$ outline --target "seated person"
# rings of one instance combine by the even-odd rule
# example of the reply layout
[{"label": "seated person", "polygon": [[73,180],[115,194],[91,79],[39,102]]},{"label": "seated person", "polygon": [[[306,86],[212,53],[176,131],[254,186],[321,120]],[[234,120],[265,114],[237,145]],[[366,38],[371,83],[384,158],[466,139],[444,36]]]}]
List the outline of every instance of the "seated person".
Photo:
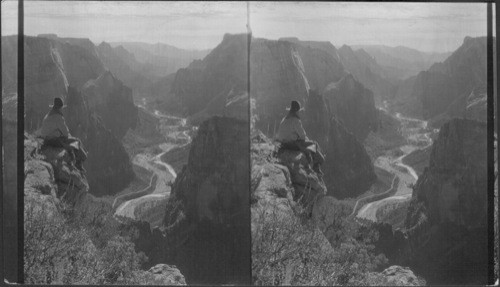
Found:
[{"label": "seated person", "polygon": [[54,100],[54,104],[50,106],[51,109],[44,118],[42,122],[42,126],[40,132],[41,137],[44,139],[44,145],[49,146],[65,148],[70,154],[74,155],[76,162],[76,167],[83,171],[83,161],[87,159],[87,154],[83,147],[83,146],[79,139],[71,137],[61,109],[65,107],[61,98],[56,97]]},{"label": "seated person", "polygon": [[302,110],[298,101],[292,101],[289,109],[289,113],[282,120],[279,127],[276,140],[282,144],[280,148],[294,150],[299,150],[304,153],[305,153],[308,158],[309,162],[313,167],[314,171],[322,175],[323,174],[319,166],[324,162],[324,157],[321,152],[317,143],[308,139],[300,118],[298,113]]}]

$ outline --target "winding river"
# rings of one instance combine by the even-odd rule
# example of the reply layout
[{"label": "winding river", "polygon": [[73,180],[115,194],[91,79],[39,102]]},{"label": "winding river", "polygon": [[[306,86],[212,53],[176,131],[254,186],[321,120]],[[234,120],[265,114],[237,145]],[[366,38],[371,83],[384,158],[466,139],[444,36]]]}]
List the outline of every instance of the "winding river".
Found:
[{"label": "winding river", "polygon": [[[403,159],[409,154],[418,149],[424,149],[432,145],[432,140],[430,135],[437,131],[429,129],[427,121],[412,118],[404,117],[399,112],[392,116],[401,122],[400,132],[406,140],[406,144],[399,148],[401,156],[397,157],[390,153],[380,156],[375,160],[374,165],[385,170],[399,178],[399,182],[395,194],[380,200],[365,204],[357,213],[357,217],[377,222],[376,214],[378,209],[386,205],[409,200],[412,195],[412,190],[411,186],[418,180],[418,176],[413,168],[403,163]],[[387,113],[385,109],[380,110]]]},{"label": "winding river", "polygon": [[[161,159],[163,155],[173,149],[190,143],[191,139],[186,128],[186,119],[163,114],[156,110],[149,113],[159,119],[159,127],[160,133],[165,137],[165,142],[158,145],[161,152],[157,154],[153,154],[145,152],[135,155],[132,160],[132,163],[145,169],[152,173],[149,186],[141,190],[123,195],[118,197],[114,200],[113,207],[116,208],[115,215],[124,217],[135,218],[135,208],[140,204],[144,204],[148,202],[166,200],[170,194],[170,188],[169,183],[174,181],[177,175],[173,167]],[[139,104],[138,107],[148,111],[143,105]]]}]

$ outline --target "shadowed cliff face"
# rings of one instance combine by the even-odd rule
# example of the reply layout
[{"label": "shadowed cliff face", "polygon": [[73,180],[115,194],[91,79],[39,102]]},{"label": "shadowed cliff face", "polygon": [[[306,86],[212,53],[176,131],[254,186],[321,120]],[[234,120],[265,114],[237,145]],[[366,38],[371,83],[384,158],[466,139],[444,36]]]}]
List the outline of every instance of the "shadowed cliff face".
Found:
[{"label": "shadowed cliff face", "polygon": [[[366,191],[376,179],[371,160],[365,148],[355,136],[329,110],[334,100],[330,100],[313,91],[311,91],[303,117],[303,123],[309,137],[317,141],[326,156],[326,160],[322,167],[324,174],[323,178],[328,191],[327,194],[339,198],[354,197]],[[329,100],[330,104],[325,103]]]},{"label": "shadowed cliff face", "polygon": [[433,146],[429,166],[417,182],[407,216],[405,224],[408,230],[411,249],[411,264],[431,283],[436,283],[486,284],[487,276],[487,181],[486,124],[477,121],[456,119],[443,124],[438,138]]},{"label": "shadowed cliff face", "polygon": [[168,256],[181,270],[189,283],[251,283],[250,270],[249,187],[250,167],[248,151],[249,150],[248,123],[234,118],[214,117],[202,123],[191,145],[188,162],[176,179],[167,206],[163,224],[166,231]]},{"label": "shadowed cliff face", "polygon": [[[18,254],[16,246],[18,241],[17,232],[18,227],[17,218],[17,201],[18,197],[17,186],[17,102],[17,93],[5,94],[2,90],[2,197],[3,201],[2,205],[3,239],[3,244],[4,256],[2,260],[9,260],[9,264],[5,264],[4,274],[6,279],[12,282],[17,282],[17,262]],[[5,68],[2,65],[2,70]]]},{"label": "shadowed cliff face", "polygon": [[[410,90],[403,93],[398,92],[395,99],[398,103],[399,109],[404,110],[409,110],[413,114],[423,117],[425,119],[434,119],[438,127],[451,117],[459,115],[463,116],[469,113],[476,114],[475,110],[469,111],[470,108],[477,109],[478,102],[476,97],[469,97],[477,89],[486,86],[486,37],[480,37],[476,38],[466,37],[462,45],[450,56],[444,62],[436,63],[427,70],[420,72],[416,77],[405,81],[405,86],[411,86]],[[481,105],[486,106],[486,102],[481,100]]]},{"label": "shadowed cliff face", "polygon": [[83,86],[82,91],[83,96],[86,100],[89,110],[94,112],[102,118],[103,123],[118,139],[122,139],[126,132],[130,128],[134,129],[138,119],[138,110],[133,102],[131,89],[123,85],[123,83],[115,78],[109,71],[105,71],[95,80],[90,80]]},{"label": "shadowed cliff face", "polygon": [[178,104],[180,103],[185,115],[192,116],[196,114],[202,113],[208,116],[217,115],[223,115],[232,101],[243,95],[247,90],[247,84],[248,34],[231,35],[226,34],[220,44],[208,55],[202,60],[197,60],[193,62],[186,68],[180,69],[176,74],[173,82],[171,91],[173,95],[171,100]]},{"label": "shadowed cliff face", "polygon": [[[90,193],[99,196],[107,195],[116,193],[125,188],[135,175],[132,169],[129,157],[120,141],[104,123],[102,119],[88,107],[88,102],[84,96],[73,88],[69,86],[67,102],[68,106],[65,112],[66,121],[72,135],[80,138],[84,146],[88,152],[88,158],[84,165],[85,169],[87,170],[90,187]],[[123,115],[122,118],[129,119]]]},{"label": "shadowed cliff face", "polygon": [[370,131],[375,131],[378,124],[377,113],[372,92],[359,83],[350,73],[336,83],[332,83],[325,89],[324,94],[325,100],[331,114],[337,118],[347,129],[353,133],[360,142],[363,142]]},{"label": "shadowed cliff face", "polygon": [[96,47],[100,59],[103,63],[116,77],[122,81],[129,87],[133,89],[142,90],[151,84],[154,78],[145,76],[145,68],[143,64],[137,61],[133,53],[131,53],[122,46],[112,47],[109,43],[103,42]]},{"label": "shadowed cliff face", "polygon": [[373,57],[368,54],[365,50],[361,49],[355,51],[350,47],[344,44],[338,51],[340,59],[345,68],[357,78],[362,84],[373,92],[375,101],[380,105],[384,100],[393,96],[396,91],[397,87],[393,78],[390,78],[390,73],[387,71],[387,67],[382,67]]},{"label": "shadowed cliff face", "polygon": [[336,49],[331,45],[319,42],[303,42],[296,39],[275,41],[262,39],[254,39],[251,46],[251,96],[255,103],[254,116],[256,120],[255,127],[271,137],[276,133],[280,122],[287,112],[285,108],[289,106],[291,100],[299,100],[306,109],[301,114],[303,124],[309,138],[316,140],[327,155],[323,170],[328,193],[341,197],[355,196],[369,187],[375,178],[372,164],[361,143],[369,132],[375,128],[377,123],[377,115],[374,103],[373,94],[350,75],[345,73],[343,66],[339,61]]},{"label": "shadowed cliff face", "polygon": [[318,42],[304,42],[296,40],[290,41],[280,40],[252,39],[250,65],[251,98],[255,99],[257,116],[256,127],[271,136],[276,132],[280,122],[287,112],[285,108],[289,106],[291,100],[297,100],[306,106],[309,96],[309,90],[322,91],[329,83],[338,81],[345,73],[342,64],[333,55],[337,52],[332,44],[329,50]]},{"label": "shadowed cliff face", "polygon": [[[32,132],[39,129],[43,118],[48,111],[54,97],[62,97],[68,107],[63,110],[71,134],[81,138],[85,146],[90,152],[85,166],[89,173],[90,193],[97,195],[114,194],[129,183],[133,175],[128,156],[121,145],[120,140],[128,129],[134,127],[137,120],[137,109],[133,103],[130,89],[126,87],[110,73],[105,71],[103,65],[99,59],[94,45],[87,39],[60,38],[54,37],[49,38],[41,37],[25,37],[25,131]],[[17,55],[17,50],[13,50],[14,40],[10,37],[2,37],[2,52],[11,53],[5,58],[5,64],[10,68]],[[5,80],[14,77],[15,69],[6,69]]]},{"label": "shadowed cliff face", "polygon": [[328,132],[329,136],[328,141],[324,148],[326,155],[329,159],[322,165],[325,172],[324,180],[328,190],[328,194],[332,195],[337,198],[355,197],[360,194],[366,191],[376,179],[372,162],[363,145],[341,124],[334,118],[332,118]]}]

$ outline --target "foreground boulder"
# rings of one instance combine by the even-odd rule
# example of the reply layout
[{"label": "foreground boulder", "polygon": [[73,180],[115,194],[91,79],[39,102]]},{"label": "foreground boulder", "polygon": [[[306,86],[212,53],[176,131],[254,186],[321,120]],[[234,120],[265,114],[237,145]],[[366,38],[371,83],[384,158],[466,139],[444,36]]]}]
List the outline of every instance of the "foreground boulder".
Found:
[{"label": "foreground boulder", "polygon": [[175,266],[170,266],[166,264],[159,264],[152,267],[147,271],[152,274],[153,274],[154,280],[156,284],[161,285],[173,286],[182,285],[186,285],[185,278]]},{"label": "foreground boulder", "polygon": [[371,273],[366,276],[373,282],[383,283],[379,285],[392,286],[426,286],[426,281],[418,277],[407,267],[403,267],[394,265],[387,268],[379,273]]}]

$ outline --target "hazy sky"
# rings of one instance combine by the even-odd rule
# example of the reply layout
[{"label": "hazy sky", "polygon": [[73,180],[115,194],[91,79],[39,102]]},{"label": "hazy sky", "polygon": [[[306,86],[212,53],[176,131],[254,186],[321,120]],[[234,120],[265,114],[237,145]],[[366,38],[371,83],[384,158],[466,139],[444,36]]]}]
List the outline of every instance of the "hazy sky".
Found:
[{"label": "hazy sky", "polygon": [[[248,18],[254,36],[272,39],[294,36],[304,40],[330,41],[336,46],[362,44],[383,44],[391,46],[403,45],[425,51],[453,51],[462,43],[464,36],[486,36],[486,3],[395,3],[383,2],[377,3],[307,2],[250,2],[249,19],[246,2],[133,2],[25,1],[25,35],[36,35],[42,33],[54,33],[60,36],[89,38],[96,43],[103,41],[139,41],[153,43],[161,42],[188,49],[203,49],[215,47],[221,40],[224,33],[246,33]],[[2,28],[4,35],[16,33],[17,25],[4,23],[15,22],[17,1],[2,2]]]}]

